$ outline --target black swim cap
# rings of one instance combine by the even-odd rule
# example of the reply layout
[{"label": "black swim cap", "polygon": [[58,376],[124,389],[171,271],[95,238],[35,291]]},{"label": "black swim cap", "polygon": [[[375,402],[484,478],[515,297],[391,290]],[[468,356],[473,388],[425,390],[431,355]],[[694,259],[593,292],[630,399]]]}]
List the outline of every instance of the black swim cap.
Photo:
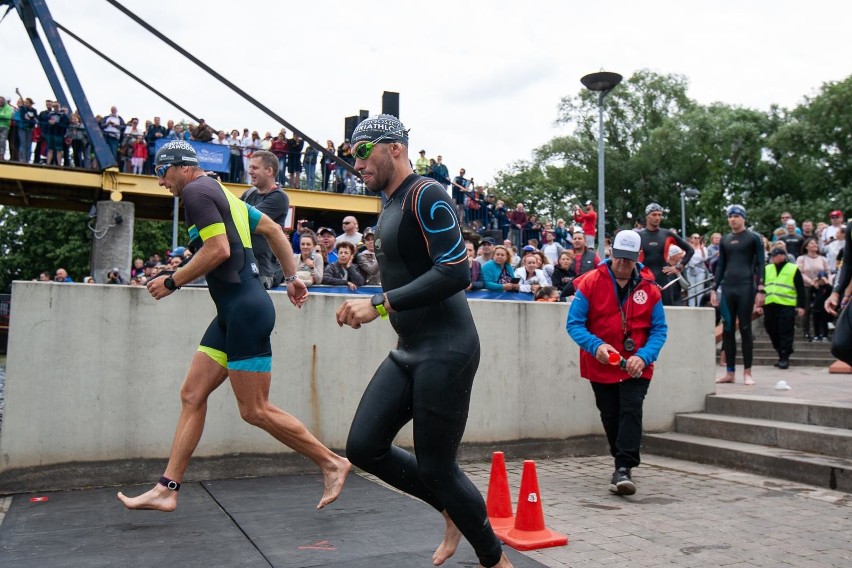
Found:
[{"label": "black swim cap", "polygon": [[388,114],[380,114],[378,116],[366,119],[357,126],[353,133],[351,141],[352,146],[359,142],[373,142],[380,138],[384,141],[391,142],[399,142],[408,147],[408,132],[398,118]]},{"label": "black swim cap", "polygon": [[166,165],[188,165],[199,166],[199,161],[197,155],[194,149],[188,142],[179,140],[174,140],[166,143],[157,151],[155,159],[155,166]]}]

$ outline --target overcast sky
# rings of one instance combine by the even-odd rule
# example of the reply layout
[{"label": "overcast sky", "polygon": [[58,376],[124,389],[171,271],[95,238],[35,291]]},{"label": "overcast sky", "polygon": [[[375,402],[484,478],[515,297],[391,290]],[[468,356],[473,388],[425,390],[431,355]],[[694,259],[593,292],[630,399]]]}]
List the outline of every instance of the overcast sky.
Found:
[{"label": "overcast sky", "polygon": [[[481,184],[517,159],[529,159],[534,148],[568,130],[554,125],[560,98],[581,91],[580,76],[603,69],[627,76],[642,68],[687,76],[690,96],[701,103],[722,102],[766,111],[773,103],[790,108],[816,92],[822,83],[844,79],[852,73],[852,40],[848,29],[852,16],[852,2],[836,0],[706,1],[465,1],[388,2],[384,0],[311,2],[195,0],[123,0],[124,5],[313,138],[341,143],[344,117],[364,109],[379,114],[383,90],[400,92],[400,117],[410,131],[411,157],[424,147],[429,158],[441,153],[453,176],[462,167]],[[280,125],[227,89],[103,0],[46,0],[56,20],[216,128],[278,132]],[[183,115],[67,36],[62,36],[95,114],[106,114],[114,104],[123,117],[182,119]],[[0,95],[13,96],[16,87],[35,100],[39,111],[52,93],[18,16],[13,11],[0,25],[0,53],[4,53]]]}]

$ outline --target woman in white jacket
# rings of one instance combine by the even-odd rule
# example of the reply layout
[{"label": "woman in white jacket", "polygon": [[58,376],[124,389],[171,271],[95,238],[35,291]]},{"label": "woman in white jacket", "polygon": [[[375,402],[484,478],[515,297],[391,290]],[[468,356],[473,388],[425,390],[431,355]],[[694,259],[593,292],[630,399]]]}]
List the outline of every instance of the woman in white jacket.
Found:
[{"label": "woman in white jacket", "polygon": [[519,292],[529,292],[535,294],[539,288],[548,284],[548,279],[542,270],[538,268],[538,260],[535,254],[528,254],[523,258],[522,265],[515,270],[515,278],[520,278],[519,287]]},{"label": "woman in white jacket", "polygon": [[689,298],[689,306],[693,307],[697,307],[701,306],[704,295],[709,289],[711,283],[705,281],[711,276],[708,265],[710,253],[705,247],[703,237],[697,234],[690,235],[690,244],[693,248],[694,252],[688,263],[686,271],[687,279],[690,285],[688,292]]}]

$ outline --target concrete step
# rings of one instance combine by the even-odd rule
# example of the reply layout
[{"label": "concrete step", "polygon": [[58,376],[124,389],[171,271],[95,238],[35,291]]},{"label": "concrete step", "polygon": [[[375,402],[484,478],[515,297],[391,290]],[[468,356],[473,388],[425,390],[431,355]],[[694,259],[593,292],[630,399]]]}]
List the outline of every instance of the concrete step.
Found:
[{"label": "concrete step", "polygon": [[650,453],[738,469],[847,492],[852,492],[852,460],[827,456],[795,450],[709,438],[678,433],[659,433],[644,435],[644,450]]},{"label": "concrete step", "polygon": [[[830,344],[795,342],[793,347],[796,354],[801,354],[811,356],[821,356],[830,357]],[[754,352],[756,356],[759,352],[776,353],[770,342],[763,343],[755,342],[753,348]]]},{"label": "concrete step", "polygon": [[[825,358],[803,357],[796,353],[794,353],[789,360],[791,366],[800,366],[823,367],[827,369],[836,359],[834,358]],[[777,355],[769,357],[760,357],[755,354],[752,360],[752,366],[772,366],[779,360]],[[737,361],[737,365],[742,365],[742,360],[738,356]]]},{"label": "concrete step", "polygon": [[699,414],[681,414],[676,417],[675,429],[678,433],[781,448],[803,451],[848,459],[852,459],[852,430],[755,418],[701,413]]},{"label": "concrete step", "polygon": [[783,399],[775,397],[729,394],[719,395],[707,395],[705,402],[705,412],[711,414],[761,419],[834,428],[850,428],[852,424],[852,404],[834,403],[830,404],[799,399]]}]

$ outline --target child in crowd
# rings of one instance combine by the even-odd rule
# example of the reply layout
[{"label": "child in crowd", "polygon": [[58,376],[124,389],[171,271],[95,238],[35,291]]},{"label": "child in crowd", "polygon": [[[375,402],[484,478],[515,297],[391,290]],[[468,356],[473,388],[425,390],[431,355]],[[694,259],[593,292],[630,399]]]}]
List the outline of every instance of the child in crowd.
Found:
[{"label": "child in crowd", "polygon": [[552,286],[543,286],[536,292],[535,297],[535,302],[555,302],[559,301],[560,292]]},{"label": "child in crowd", "polygon": [[141,137],[136,137],[135,141],[133,142],[131,163],[132,165],[132,173],[141,176],[144,163],[148,156],[147,142]]},{"label": "child in crowd", "polygon": [[829,281],[828,274],[820,270],[814,283],[811,301],[811,312],[814,330],[812,342],[817,342],[828,343],[828,324],[830,317],[826,311],[824,306],[825,302],[832,293],[832,287]]}]

